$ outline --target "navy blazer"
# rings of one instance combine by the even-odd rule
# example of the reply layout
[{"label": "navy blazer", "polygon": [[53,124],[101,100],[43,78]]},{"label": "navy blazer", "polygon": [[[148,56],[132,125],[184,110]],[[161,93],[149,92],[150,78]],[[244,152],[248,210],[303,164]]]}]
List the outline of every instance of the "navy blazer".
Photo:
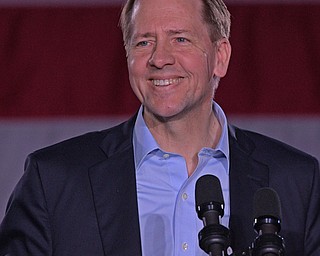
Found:
[{"label": "navy blazer", "polygon": [[[23,256],[27,255],[38,256],[46,255],[69,256],[92,256],[141,255],[141,249],[132,140],[132,135],[135,117],[113,128],[98,132],[89,133],[34,152],[28,157],[24,174],[10,197],[5,217],[0,227],[0,256],[5,255]],[[277,192],[281,200],[283,217],[281,234],[284,238],[287,246],[287,256],[320,256],[320,200],[319,165],[316,159],[276,140],[251,132],[229,126],[230,150],[230,195],[231,205],[230,228],[233,249],[240,251],[250,245],[256,236],[253,227],[252,207],[253,196],[256,190],[262,187],[273,187]]]}]

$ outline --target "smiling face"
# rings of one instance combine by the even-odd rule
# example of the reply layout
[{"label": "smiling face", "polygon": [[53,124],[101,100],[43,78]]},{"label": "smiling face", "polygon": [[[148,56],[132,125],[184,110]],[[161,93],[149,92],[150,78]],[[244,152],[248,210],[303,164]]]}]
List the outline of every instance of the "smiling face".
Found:
[{"label": "smiling face", "polygon": [[165,119],[182,116],[192,113],[200,113],[205,109],[210,110],[216,86],[213,82],[213,76],[224,77],[228,65],[229,57],[220,48],[229,45],[227,39],[223,39],[217,42],[212,42],[207,26],[202,19],[202,8],[201,1],[195,0],[138,0],[135,4],[132,19],[132,36],[127,47],[129,76],[132,89],[138,98],[144,106],[144,115],[146,119],[157,117]]}]

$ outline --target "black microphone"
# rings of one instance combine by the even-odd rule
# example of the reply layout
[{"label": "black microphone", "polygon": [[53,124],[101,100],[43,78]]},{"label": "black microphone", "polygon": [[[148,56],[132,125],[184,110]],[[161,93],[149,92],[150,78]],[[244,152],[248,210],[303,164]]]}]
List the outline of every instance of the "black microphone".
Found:
[{"label": "black microphone", "polygon": [[224,201],[221,187],[219,179],[213,175],[204,175],[199,178],[196,183],[195,196],[196,205],[196,209],[199,219],[203,220],[204,227],[198,234],[200,248],[210,255],[213,256],[221,256],[228,255],[227,250],[230,244],[229,229],[220,224],[220,218],[222,218],[224,214]]},{"label": "black microphone", "polygon": [[255,192],[254,197],[253,207],[254,219],[254,228],[258,235],[252,245],[252,256],[281,256],[285,255],[285,247],[284,240],[279,234],[281,227],[281,205],[279,197],[276,191],[270,188],[261,188]]}]

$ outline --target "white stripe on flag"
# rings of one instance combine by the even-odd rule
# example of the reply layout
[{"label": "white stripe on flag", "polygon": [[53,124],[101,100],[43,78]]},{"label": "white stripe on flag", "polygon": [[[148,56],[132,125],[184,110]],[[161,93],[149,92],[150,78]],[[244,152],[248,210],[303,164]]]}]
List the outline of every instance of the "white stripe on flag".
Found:
[{"label": "white stripe on flag", "polygon": [[[22,175],[25,158],[30,153],[35,150],[60,141],[67,138],[91,131],[105,129],[118,123],[126,119],[126,117],[111,117],[113,118],[95,119],[51,119],[42,119],[30,120],[26,119],[22,120],[16,119],[10,121],[4,120],[0,120],[0,196],[0,221],[3,217],[7,200],[15,185]],[[285,142],[315,156],[320,160],[320,117],[291,117],[281,116],[267,117],[262,115],[254,117],[233,115],[227,119],[242,128],[260,132]]]}]

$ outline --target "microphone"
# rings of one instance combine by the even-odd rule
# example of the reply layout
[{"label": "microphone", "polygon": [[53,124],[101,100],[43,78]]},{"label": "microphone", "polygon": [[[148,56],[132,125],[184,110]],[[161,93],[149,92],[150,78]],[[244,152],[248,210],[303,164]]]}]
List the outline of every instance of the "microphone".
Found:
[{"label": "microphone", "polygon": [[285,248],[284,239],[278,234],[281,229],[281,205],[279,197],[276,191],[270,188],[261,188],[255,192],[254,197],[253,207],[254,219],[254,228],[258,235],[254,241],[252,245],[252,256],[281,256],[285,255]]},{"label": "microphone", "polygon": [[213,175],[204,175],[199,178],[196,183],[195,195],[196,207],[197,214],[199,219],[203,221],[204,227],[198,234],[200,248],[208,254],[212,256],[221,256],[228,255],[227,250],[230,244],[229,229],[220,224],[220,220],[224,214],[224,201],[221,187],[219,179]]}]

